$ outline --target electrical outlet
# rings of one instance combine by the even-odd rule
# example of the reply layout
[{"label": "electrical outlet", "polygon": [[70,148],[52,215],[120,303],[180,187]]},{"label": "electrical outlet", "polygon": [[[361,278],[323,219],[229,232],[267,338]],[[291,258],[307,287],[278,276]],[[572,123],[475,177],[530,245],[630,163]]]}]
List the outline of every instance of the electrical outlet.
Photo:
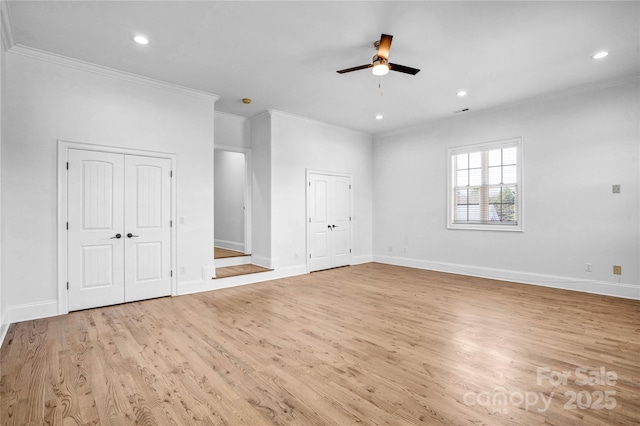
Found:
[{"label": "electrical outlet", "polygon": [[613,274],[617,275],[621,275],[621,266],[619,265],[614,265],[613,268]]},{"label": "electrical outlet", "polygon": [[585,271],[588,272],[592,272],[592,264],[590,263],[585,263]]},{"label": "electrical outlet", "polygon": [[621,186],[619,184],[616,184],[612,185],[612,193],[617,194],[619,194],[621,191]]}]

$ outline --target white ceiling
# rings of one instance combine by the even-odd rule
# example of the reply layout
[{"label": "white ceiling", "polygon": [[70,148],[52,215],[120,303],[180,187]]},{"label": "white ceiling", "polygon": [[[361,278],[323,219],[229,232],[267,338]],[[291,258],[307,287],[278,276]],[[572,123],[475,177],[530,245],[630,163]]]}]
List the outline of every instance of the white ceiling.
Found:
[{"label": "white ceiling", "polygon": [[[370,133],[377,133],[447,117],[464,108],[476,111],[575,88],[640,74],[640,3],[635,1],[540,2],[502,1],[487,2],[377,1],[354,2],[323,1],[283,2],[209,1],[9,1],[14,43],[219,95],[216,110],[249,117],[271,108]],[[393,72],[379,79],[367,69],[339,76],[335,70],[368,63],[375,52],[371,44],[383,33],[394,35],[390,61],[422,69],[416,76]],[[132,43],[132,35],[143,32],[151,41],[145,47]],[[599,62],[589,56],[602,49],[610,51],[609,57]],[[469,92],[467,98],[458,98],[455,93],[462,88]],[[249,96],[254,102],[246,106],[240,100]],[[380,122],[373,119],[378,112],[385,116]]]}]

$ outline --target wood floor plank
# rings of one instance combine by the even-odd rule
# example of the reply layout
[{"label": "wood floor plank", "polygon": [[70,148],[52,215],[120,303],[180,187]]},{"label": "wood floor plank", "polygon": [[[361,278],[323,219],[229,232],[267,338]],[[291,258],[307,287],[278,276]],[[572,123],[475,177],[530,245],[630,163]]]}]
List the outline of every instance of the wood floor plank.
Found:
[{"label": "wood floor plank", "polygon": [[216,276],[212,279],[218,279],[250,274],[272,271],[270,269],[262,267],[252,264],[244,264],[242,265],[237,265],[233,266],[223,267],[216,268]]},{"label": "wood floor plank", "polygon": [[246,256],[248,255],[242,252],[218,247],[214,247],[214,258],[216,259],[234,257],[239,257]]},{"label": "wood floor plank", "polygon": [[[64,316],[11,324],[0,352],[0,425],[65,424],[112,425],[137,424],[160,425],[479,425],[638,425],[640,414],[640,302],[372,263],[217,291],[74,312]],[[617,375],[616,383],[577,384],[576,367],[597,374],[602,368]],[[570,372],[568,383],[537,382],[540,367],[556,373]],[[603,392],[612,392],[616,402],[610,409],[589,407]],[[580,396],[581,407],[569,405],[571,392]],[[537,403],[525,407],[523,399],[536,397]],[[501,405],[500,394],[513,398]],[[541,397],[548,398],[549,406],[542,406]]]}]

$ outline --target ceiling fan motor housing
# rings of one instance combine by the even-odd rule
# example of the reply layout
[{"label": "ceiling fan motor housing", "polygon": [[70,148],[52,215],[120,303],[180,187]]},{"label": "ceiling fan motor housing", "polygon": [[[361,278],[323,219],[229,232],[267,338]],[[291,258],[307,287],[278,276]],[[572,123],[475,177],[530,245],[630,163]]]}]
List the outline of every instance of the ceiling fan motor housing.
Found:
[{"label": "ceiling fan motor housing", "polygon": [[373,56],[372,61],[374,65],[378,64],[384,64],[388,63],[388,60],[383,57],[381,57],[376,54],[376,55]]}]

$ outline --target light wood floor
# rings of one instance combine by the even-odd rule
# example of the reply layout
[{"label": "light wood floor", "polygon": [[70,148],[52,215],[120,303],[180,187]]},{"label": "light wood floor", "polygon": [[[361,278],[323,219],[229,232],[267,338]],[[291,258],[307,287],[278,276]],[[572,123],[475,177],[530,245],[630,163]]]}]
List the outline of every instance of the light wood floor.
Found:
[{"label": "light wood floor", "polygon": [[246,256],[246,254],[242,252],[226,249],[218,247],[214,247],[214,259],[226,258],[235,257],[239,257]]},{"label": "light wood floor", "polygon": [[[11,325],[0,353],[0,425],[82,424],[209,425],[418,425],[637,425],[640,420],[640,302],[383,265],[371,263],[248,286],[172,298],[164,298],[72,313],[64,316]],[[578,385],[577,366],[594,373],[602,368],[617,374],[616,384]],[[537,380],[537,368],[548,368],[550,372],[572,372],[566,385]],[[525,407],[524,397],[533,402],[533,394],[551,399],[547,410],[542,403]],[[572,392],[581,395],[575,409],[567,408]],[[598,392],[610,392],[598,404],[616,407],[597,409]],[[498,405],[500,392],[508,397],[506,405]]]},{"label": "light wood floor", "polygon": [[233,266],[216,268],[216,276],[212,279],[218,279],[242,275],[258,273],[271,271],[271,269],[265,268],[257,265],[251,264],[245,264],[241,265],[237,265]]}]

